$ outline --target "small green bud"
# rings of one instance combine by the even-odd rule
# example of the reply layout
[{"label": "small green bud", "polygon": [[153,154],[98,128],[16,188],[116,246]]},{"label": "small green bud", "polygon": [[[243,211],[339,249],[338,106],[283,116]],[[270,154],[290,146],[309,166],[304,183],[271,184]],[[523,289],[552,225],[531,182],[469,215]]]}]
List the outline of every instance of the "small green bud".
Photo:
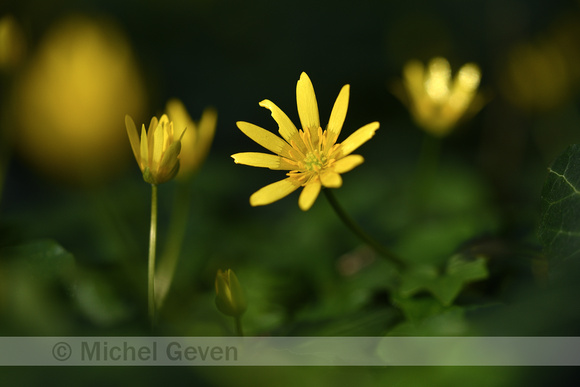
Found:
[{"label": "small green bud", "polygon": [[215,281],[216,294],[215,303],[219,311],[228,316],[235,317],[240,317],[245,312],[247,305],[244,293],[234,272],[230,269],[224,271],[218,270]]},{"label": "small green bud", "polygon": [[145,167],[145,168],[142,174],[143,176],[144,181],[151,184],[157,184],[155,179],[149,167]]}]

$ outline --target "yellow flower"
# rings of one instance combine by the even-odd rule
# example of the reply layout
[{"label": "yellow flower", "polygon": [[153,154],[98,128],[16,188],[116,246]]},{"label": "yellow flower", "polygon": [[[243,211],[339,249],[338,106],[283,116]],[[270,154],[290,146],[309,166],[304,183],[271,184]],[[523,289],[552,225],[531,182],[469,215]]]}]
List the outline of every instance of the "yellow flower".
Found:
[{"label": "yellow flower", "polygon": [[35,169],[58,181],[81,186],[100,184],[116,174],[127,161],[127,146],[121,117],[127,114],[141,117],[145,106],[146,94],[142,78],[129,41],[124,33],[115,25],[103,20],[78,16],[72,16],[58,22],[44,36],[25,63],[21,63],[21,76],[15,78],[13,98],[10,102],[14,108],[14,132],[20,153]]},{"label": "yellow flower", "polygon": [[208,154],[215,132],[217,120],[217,114],[214,108],[206,108],[202,114],[202,117],[197,125],[193,122],[182,102],[177,99],[171,99],[166,106],[166,112],[170,120],[174,123],[175,127],[182,128],[187,128],[181,141],[180,168],[176,178],[179,179],[186,179],[199,169]]},{"label": "yellow flower", "polygon": [[215,283],[216,295],[215,302],[218,309],[227,316],[238,317],[244,313],[247,307],[246,299],[242,288],[234,272],[230,269],[223,272],[219,269],[216,276]]},{"label": "yellow flower", "polygon": [[536,43],[526,43],[515,46],[507,55],[507,63],[502,69],[503,78],[501,84],[501,90],[510,101],[522,109],[531,110],[537,109],[541,111],[548,111],[565,103],[575,92],[577,85],[574,79],[575,65],[570,65],[566,51],[551,40],[544,40]]},{"label": "yellow flower", "polygon": [[426,131],[436,136],[445,136],[452,130],[460,119],[469,113],[474,114],[482,107],[482,98],[477,93],[481,75],[479,68],[474,63],[469,63],[461,67],[455,79],[451,80],[451,71],[449,63],[445,58],[437,57],[429,62],[426,70],[420,61],[410,61],[404,66],[403,75],[403,86],[407,95],[398,95],[408,107],[416,123]]},{"label": "yellow flower", "polygon": [[250,138],[265,148],[275,153],[276,155],[252,152],[240,153],[232,155],[236,163],[276,170],[288,170],[287,178],[264,187],[253,194],[249,199],[252,206],[266,205],[285,197],[300,187],[304,187],[299,198],[299,207],[305,211],[311,207],[319,194],[322,187],[337,188],[343,184],[340,174],[350,171],[364,161],[363,156],[350,154],[356,149],[371,138],[379,127],[378,121],[368,124],[357,130],[341,143],[336,143],[342,128],[347,112],[349,96],[349,85],[345,85],[340,91],[331,113],[327,129],[323,130],[320,126],[318,108],[313,85],[306,73],[302,73],[297,85],[297,103],[302,129],[298,130],[284,112],[269,100],[263,100],[259,105],[270,110],[279,127],[281,138],[262,128],[246,122],[237,122],[238,128]]},{"label": "yellow flower", "polygon": [[171,180],[177,173],[179,169],[179,155],[181,147],[180,141],[186,128],[183,128],[174,133],[173,126],[173,122],[169,121],[167,115],[163,115],[159,120],[153,116],[147,132],[143,123],[142,127],[140,141],[134,121],[129,115],[125,115],[125,122],[132,149],[145,181],[156,185]]}]

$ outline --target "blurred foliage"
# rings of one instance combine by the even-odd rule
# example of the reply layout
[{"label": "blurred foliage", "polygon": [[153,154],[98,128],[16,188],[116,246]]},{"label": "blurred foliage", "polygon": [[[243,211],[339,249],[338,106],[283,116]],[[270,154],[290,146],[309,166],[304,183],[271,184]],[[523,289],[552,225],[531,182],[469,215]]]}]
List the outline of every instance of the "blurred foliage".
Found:
[{"label": "blurred foliage", "polygon": [[[580,140],[580,11],[578,1],[382,1],[264,2],[221,2],[216,0],[148,2],[99,0],[7,1],[0,3],[0,19],[10,14],[10,29],[0,29],[0,62],[10,64],[0,72],[0,333],[4,335],[165,335],[218,336],[234,334],[234,323],[216,310],[214,281],[217,270],[235,269],[249,306],[242,319],[246,335],[331,336],[442,335],[578,335],[579,309],[574,307],[580,295],[578,251],[578,144]],[[360,225],[409,264],[401,273],[350,234],[323,199],[305,214],[296,208],[296,195],[260,209],[249,207],[248,198],[255,189],[273,181],[272,172],[236,166],[229,155],[258,148],[234,126],[239,119],[276,131],[269,113],[257,108],[259,100],[271,99],[297,123],[293,88],[302,70],[315,82],[322,122],[328,117],[336,94],[345,82],[351,85],[351,101],[343,136],[373,119],[382,123],[374,139],[359,149],[366,162],[346,177],[336,197]],[[185,184],[191,205],[176,208],[181,190],[175,181],[159,188],[159,253],[169,239],[175,213],[184,212],[188,219],[177,269],[154,333],[147,322],[147,251],[150,191],[130,157],[132,151],[123,126],[123,115],[132,113],[138,122],[162,113],[170,98],[179,98],[192,117],[201,117],[205,106],[214,106],[220,114],[214,141],[205,165]],[[554,380],[557,369],[421,367],[381,368],[208,368],[140,369],[114,368],[43,369],[42,378],[60,384],[157,384],[240,385],[304,385],[393,384],[416,385],[541,385]],[[453,69],[472,61],[481,68],[481,91],[490,98],[480,112],[454,129],[440,144],[439,162],[426,172],[420,165],[423,134],[413,123],[410,113],[388,90],[408,60],[426,61],[437,55],[448,59]],[[22,368],[2,370],[4,380],[23,386],[38,386],[39,375]]]}]

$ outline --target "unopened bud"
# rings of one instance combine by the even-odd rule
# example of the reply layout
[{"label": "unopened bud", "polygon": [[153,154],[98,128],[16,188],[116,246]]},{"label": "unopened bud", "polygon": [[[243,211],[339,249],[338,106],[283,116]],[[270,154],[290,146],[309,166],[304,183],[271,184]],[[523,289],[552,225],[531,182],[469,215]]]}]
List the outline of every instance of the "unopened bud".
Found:
[{"label": "unopened bud", "polygon": [[234,272],[230,269],[224,271],[218,270],[215,281],[216,295],[215,302],[217,307],[223,314],[234,317],[239,317],[244,313],[247,307],[246,299],[243,291]]}]

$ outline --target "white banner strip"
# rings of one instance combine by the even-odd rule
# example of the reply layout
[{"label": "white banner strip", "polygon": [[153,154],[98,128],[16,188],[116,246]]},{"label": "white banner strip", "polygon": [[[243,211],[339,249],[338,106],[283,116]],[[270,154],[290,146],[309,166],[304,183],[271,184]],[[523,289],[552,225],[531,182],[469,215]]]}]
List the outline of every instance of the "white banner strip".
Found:
[{"label": "white banner strip", "polygon": [[566,366],[580,366],[580,337],[0,337],[0,366]]}]

